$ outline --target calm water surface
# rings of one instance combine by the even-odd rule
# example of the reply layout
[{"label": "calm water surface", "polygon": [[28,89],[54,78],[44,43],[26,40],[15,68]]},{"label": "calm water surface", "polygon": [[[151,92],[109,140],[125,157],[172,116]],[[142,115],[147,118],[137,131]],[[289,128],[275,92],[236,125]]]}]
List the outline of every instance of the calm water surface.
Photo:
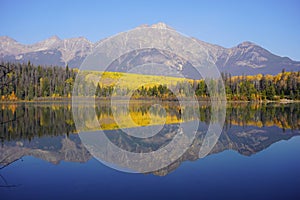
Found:
[{"label": "calm water surface", "polygon": [[[61,104],[1,104],[0,124],[1,145],[0,150],[0,195],[1,199],[110,199],[300,199],[300,136],[300,104],[228,104],[224,128],[219,140],[209,155],[199,160],[198,154],[203,138],[203,130],[206,130],[210,120],[211,112],[210,107],[206,105],[200,105],[200,116],[201,122],[195,140],[187,152],[180,157],[177,161],[162,169],[146,174],[134,174],[117,171],[104,165],[93,157],[82,143],[77,133],[73,119],[71,105],[67,103]],[[167,143],[175,136],[172,127],[181,121],[181,111],[177,104],[167,104],[162,105],[167,113],[162,113],[159,107],[154,111],[156,119],[166,118],[166,131],[148,140],[138,140],[121,132],[113,119],[111,107],[107,105],[99,105],[95,108],[97,117],[108,138],[117,145],[129,151],[141,152],[152,151]],[[149,122],[149,105],[137,103],[130,106],[130,115],[138,126],[146,126]],[[119,110],[121,117],[123,112]]]}]

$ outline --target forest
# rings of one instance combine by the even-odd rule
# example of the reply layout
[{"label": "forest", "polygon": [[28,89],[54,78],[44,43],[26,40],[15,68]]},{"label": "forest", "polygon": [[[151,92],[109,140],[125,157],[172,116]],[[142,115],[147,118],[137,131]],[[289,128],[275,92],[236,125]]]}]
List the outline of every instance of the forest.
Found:
[{"label": "forest", "polygon": [[[74,69],[67,67],[47,66],[34,66],[29,62],[21,64],[1,63],[0,78],[0,93],[1,101],[34,100],[49,99],[70,98],[72,94],[75,79],[79,69]],[[259,101],[270,100],[274,101],[282,99],[295,100],[300,100],[300,71],[296,72],[288,72],[283,69],[282,72],[276,75],[266,75],[260,74],[252,76],[243,75],[241,76],[232,76],[228,73],[222,73],[222,77],[225,85],[227,100],[238,101]],[[92,83],[87,78],[82,80],[87,83],[81,85],[92,85],[95,89],[95,93],[86,90],[86,88],[81,88],[82,92],[75,95],[86,95],[106,98],[112,95],[125,95],[129,93],[132,88],[116,88],[113,83],[108,84]],[[148,86],[141,86],[133,92],[133,98],[139,99],[148,98],[175,99],[175,96],[166,84],[157,84]],[[198,98],[204,100],[209,99],[210,95],[207,88],[206,80],[189,80],[183,81],[178,79],[177,83],[173,83],[172,87],[177,88],[182,96],[188,96],[188,89],[192,88]]]}]

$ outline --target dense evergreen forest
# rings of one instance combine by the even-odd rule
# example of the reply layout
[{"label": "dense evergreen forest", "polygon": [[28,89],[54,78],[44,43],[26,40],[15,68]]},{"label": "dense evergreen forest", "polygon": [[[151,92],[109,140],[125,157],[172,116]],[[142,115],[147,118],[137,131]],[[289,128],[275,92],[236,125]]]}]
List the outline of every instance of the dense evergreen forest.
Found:
[{"label": "dense evergreen forest", "polygon": [[42,97],[66,97],[71,95],[72,91],[72,85],[75,79],[77,70],[71,69],[67,66],[66,68],[54,66],[52,67],[33,66],[29,61],[27,64],[15,64],[3,63],[1,64],[2,68],[0,72],[0,86],[1,84],[0,90],[1,100],[31,100],[35,98]]},{"label": "dense evergreen forest", "polygon": [[[2,63],[0,73],[0,95],[2,101],[9,100],[37,100],[49,97],[61,97],[70,98],[75,79],[79,69],[71,69],[68,67],[62,67],[52,66],[48,67],[40,66],[34,66],[29,62],[26,64],[16,64]],[[282,72],[274,76],[270,75],[264,75],[260,74],[253,76],[232,76],[227,73],[221,73],[225,84],[227,97],[228,100],[253,101],[286,99],[295,100],[300,100],[300,71],[296,72],[286,72],[283,68]],[[133,97],[138,98],[158,97],[167,99],[175,96],[166,85],[156,85],[149,87],[141,87],[134,92]],[[174,87],[178,88],[182,96],[187,96],[187,84],[195,90],[195,94],[200,98],[208,100],[209,94],[204,80],[192,80],[184,82],[178,82]],[[91,94],[83,88],[83,95],[94,95],[98,97],[108,97],[112,95],[114,91],[114,86],[110,85],[96,84],[96,94]],[[128,88],[123,88],[119,93],[126,94],[131,90]],[[87,80],[83,80],[88,84],[93,84]]]}]

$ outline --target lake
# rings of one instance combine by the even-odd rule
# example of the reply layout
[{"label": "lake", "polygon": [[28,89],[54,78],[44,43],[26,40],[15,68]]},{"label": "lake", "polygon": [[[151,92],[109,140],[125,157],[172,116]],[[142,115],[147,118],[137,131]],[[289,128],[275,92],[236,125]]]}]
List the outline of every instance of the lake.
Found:
[{"label": "lake", "polygon": [[[187,124],[198,118],[200,122],[192,142],[184,153],[173,162],[159,169],[150,172],[140,173],[127,173],[108,166],[113,166],[108,163],[100,162],[83,142],[75,124],[72,111],[72,103],[19,103],[1,104],[0,127],[1,146],[0,151],[0,199],[154,199],[300,199],[300,136],[300,103],[279,104],[273,103],[254,104],[250,103],[227,103],[225,120],[221,135],[207,156],[200,158],[199,152],[210,123],[213,119],[211,106],[205,103],[199,105],[196,116],[192,115],[184,116],[183,111],[187,113],[194,112],[194,108],[181,108],[177,103],[164,103],[160,106],[152,106],[148,103],[136,102],[130,105],[128,109],[120,107],[116,108],[107,103],[77,105],[84,111],[90,109],[95,110],[96,119],[107,138],[116,146],[126,151],[137,153],[145,153],[158,150],[171,143],[177,133],[175,129],[181,124]],[[122,130],[138,130],[147,126],[161,128],[159,133],[149,138],[139,138],[126,134]],[[93,119],[87,118],[82,123],[87,127],[94,127],[90,124]],[[113,117],[118,112],[118,123]],[[129,115],[132,121],[128,121]]]}]

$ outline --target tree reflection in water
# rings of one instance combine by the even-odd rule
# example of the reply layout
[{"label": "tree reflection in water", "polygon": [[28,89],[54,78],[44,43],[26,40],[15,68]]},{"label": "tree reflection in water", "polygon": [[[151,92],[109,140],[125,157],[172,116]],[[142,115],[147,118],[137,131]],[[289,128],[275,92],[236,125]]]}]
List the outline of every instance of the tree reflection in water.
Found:
[{"label": "tree reflection in water", "polygon": [[[0,122],[5,122],[0,127],[1,146],[0,151],[0,164],[3,168],[25,156],[29,155],[46,160],[57,165],[61,160],[76,162],[86,162],[92,157],[78,137],[72,115],[71,105],[67,103],[62,104],[54,103],[44,103],[32,104],[1,104]],[[290,139],[292,137],[300,134],[299,130],[300,126],[300,103],[284,104],[265,104],[233,103],[227,105],[226,119],[221,136],[210,154],[218,153],[228,149],[232,149],[244,155],[248,156],[260,151],[268,147],[277,141]],[[183,119],[187,121],[194,119],[188,117],[182,118],[179,105],[175,103],[166,103],[162,105],[166,111],[166,123],[164,131],[151,138],[143,139],[139,139],[128,135],[119,130],[119,126],[116,124],[112,115],[112,108],[107,104],[103,104],[95,106],[95,110],[102,129],[104,129],[108,138],[115,144],[129,151],[136,152],[145,152],[154,151],[162,146],[167,144],[176,134],[173,129]],[[199,130],[193,143],[188,150],[178,160],[167,167],[153,173],[160,175],[165,175],[176,168],[183,162],[187,160],[199,160],[198,153],[205,135],[205,131],[210,121],[211,111],[210,106],[204,103],[200,104],[200,114],[199,118],[201,122]],[[149,112],[150,104],[133,103],[130,107],[130,114],[137,127],[140,126],[147,126],[150,120]],[[153,111],[152,115],[158,119],[162,117],[162,112],[158,109]],[[134,127],[126,127],[126,116],[124,116],[124,128],[136,128]],[[122,108],[118,108],[118,112],[122,120]],[[0,176],[4,183],[3,186],[8,185],[4,177]],[[193,108],[186,107],[186,112],[193,111]],[[14,116],[23,116],[11,121],[8,119],[14,119]],[[79,105],[84,109],[90,105]],[[89,121],[83,122],[88,125]]]}]

